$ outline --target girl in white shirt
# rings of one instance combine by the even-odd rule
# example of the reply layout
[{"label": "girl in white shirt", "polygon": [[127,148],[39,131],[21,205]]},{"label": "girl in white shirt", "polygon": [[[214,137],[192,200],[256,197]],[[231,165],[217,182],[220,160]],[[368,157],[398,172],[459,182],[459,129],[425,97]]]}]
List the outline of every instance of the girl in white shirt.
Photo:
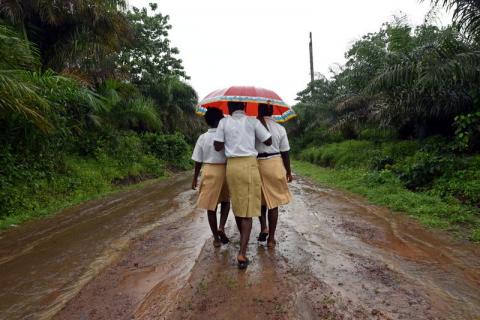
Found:
[{"label": "girl in white shirt", "polygon": [[227,160],[226,176],[231,196],[232,209],[240,232],[240,249],[237,257],[238,267],[243,270],[248,266],[249,262],[246,254],[252,226],[252,217],[256,217],[260,216],[261,199],[261,181],[258,168],[257,153],[255,146],[255,139],[269,145],[271,144],[271,135],[256,118],[247,116],[244,111],[246,106],[245,102],[229,101],[228,103],[229,111],[231,115],[221,120],[218,126],[215,138],[215,148],[218,152],[224,149]]},{"label": "girl in white shirt", "polygon": [[[224,152],[217,152],[214,148],[214,139],[219,121],[224,117],[222,111],[216,108],[209,108],[205,114],[205,119],[207,123],[211,128],[199,137],[193,151],[192,158],[195,162],[195,170],[192,185],[192,189],[196,190],[199,173],[202,171],[202,179],[200,184],[197,208],[206,209],[209,223],[214,238],[213,245],[218,248],[222,243],[225,244],[229,242],[224,230],[230,208],[229,194],[226,182],[226,158]],[[221,210],[220,223],[218,227],[216,213],[218,203],[221,203]]]},{"label": "girl in white shirt", "polygon": [[[275,234],[278,218],[278,206],[287,204],[292,200],[292,196],[289,190],[287,182],[291,182],[292,178],[290,165],[289,154],[290,146],[285,128],[279,124],[271,117],[273,113],[273,106],[268,104],[259,104],[259,119],[272,136],[272,144],[268,146],[257,141],[256,146],[258,153],[259,170],[262,183],[262,203],[260,220],[261,230],[258,241],[267,241],[267,246],[272,247],[276,245]],[[268,228],[267,225],[267,207],[268,209]]]}]

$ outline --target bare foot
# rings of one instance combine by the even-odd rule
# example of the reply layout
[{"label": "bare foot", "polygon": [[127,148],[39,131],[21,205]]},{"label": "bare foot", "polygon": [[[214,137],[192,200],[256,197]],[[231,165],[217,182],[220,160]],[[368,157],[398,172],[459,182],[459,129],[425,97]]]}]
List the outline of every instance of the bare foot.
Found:
[{"label": "bare foot", "polygon": [[276,244],[276,240],[272,239],[268,239],[267,243],[267,247],[269,248],[273,248],[275,247],[277,243]]},{"label": "bare foot", "polygon": [[222,243],[221,242],[219,239],[214,239],[213,242],[213,246],[216,248],[220,247]]}]

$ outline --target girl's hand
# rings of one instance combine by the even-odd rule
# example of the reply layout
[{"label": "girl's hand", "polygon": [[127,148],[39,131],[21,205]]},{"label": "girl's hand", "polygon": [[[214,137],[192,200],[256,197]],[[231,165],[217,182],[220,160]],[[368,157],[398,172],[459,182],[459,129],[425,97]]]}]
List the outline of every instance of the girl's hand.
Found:
[{"label": "girl's hand", "polygon": [[291,173],[287,173],[286,176],[288,184],[289,183],[293,181],[293,177]]}]

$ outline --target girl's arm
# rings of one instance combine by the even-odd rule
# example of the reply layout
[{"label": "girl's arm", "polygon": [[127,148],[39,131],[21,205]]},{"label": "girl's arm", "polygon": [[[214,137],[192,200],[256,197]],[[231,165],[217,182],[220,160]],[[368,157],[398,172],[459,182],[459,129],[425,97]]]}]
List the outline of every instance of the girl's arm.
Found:
[{"label": "girl's arm", "polygon": [[199,176],[202,165],[202,163],[200,162],[195,162],[195,166],[194,175],[192,183],[192,189],[195,191],[198,184],[198,176]]},{"label": "girl's arm", "polygon": [[286,170],[286,175],[288,183],[289,182],[293,181],[293,178],[291,172],[290,162],[289,155],[289,151],[284,151],[286,152],[281,152],[281,155],[284,166]]}]

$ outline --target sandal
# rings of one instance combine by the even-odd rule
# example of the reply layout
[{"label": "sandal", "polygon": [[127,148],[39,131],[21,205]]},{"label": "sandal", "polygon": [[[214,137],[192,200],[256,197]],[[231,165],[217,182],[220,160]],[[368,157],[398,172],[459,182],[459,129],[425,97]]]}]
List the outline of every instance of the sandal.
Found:
[{"label": "sandal", "polygon": [[263,242],[267,241],[267,238],[269,234],[268,233],[260,232],[259,237],[258,235],[257,239],[259,242]]},{"label": "sandal", "polygon": [[241,261],[237,259],[238,267],[241,270],[243,270],[247,268],[249,264],[249,262],[250,262],[248,258],[245,259],[247,260]]},{"label": "sandal", "polygon": [[223,231],[218,231],[218,235],[222,244],[228,244],[230,242],[229,239]]},{"label": "sandal", "polygon": [[214,238],[213,242],[213,246],[216,248],[220,247],[221,245],[221,241],[219,240],[215,240]]}]

